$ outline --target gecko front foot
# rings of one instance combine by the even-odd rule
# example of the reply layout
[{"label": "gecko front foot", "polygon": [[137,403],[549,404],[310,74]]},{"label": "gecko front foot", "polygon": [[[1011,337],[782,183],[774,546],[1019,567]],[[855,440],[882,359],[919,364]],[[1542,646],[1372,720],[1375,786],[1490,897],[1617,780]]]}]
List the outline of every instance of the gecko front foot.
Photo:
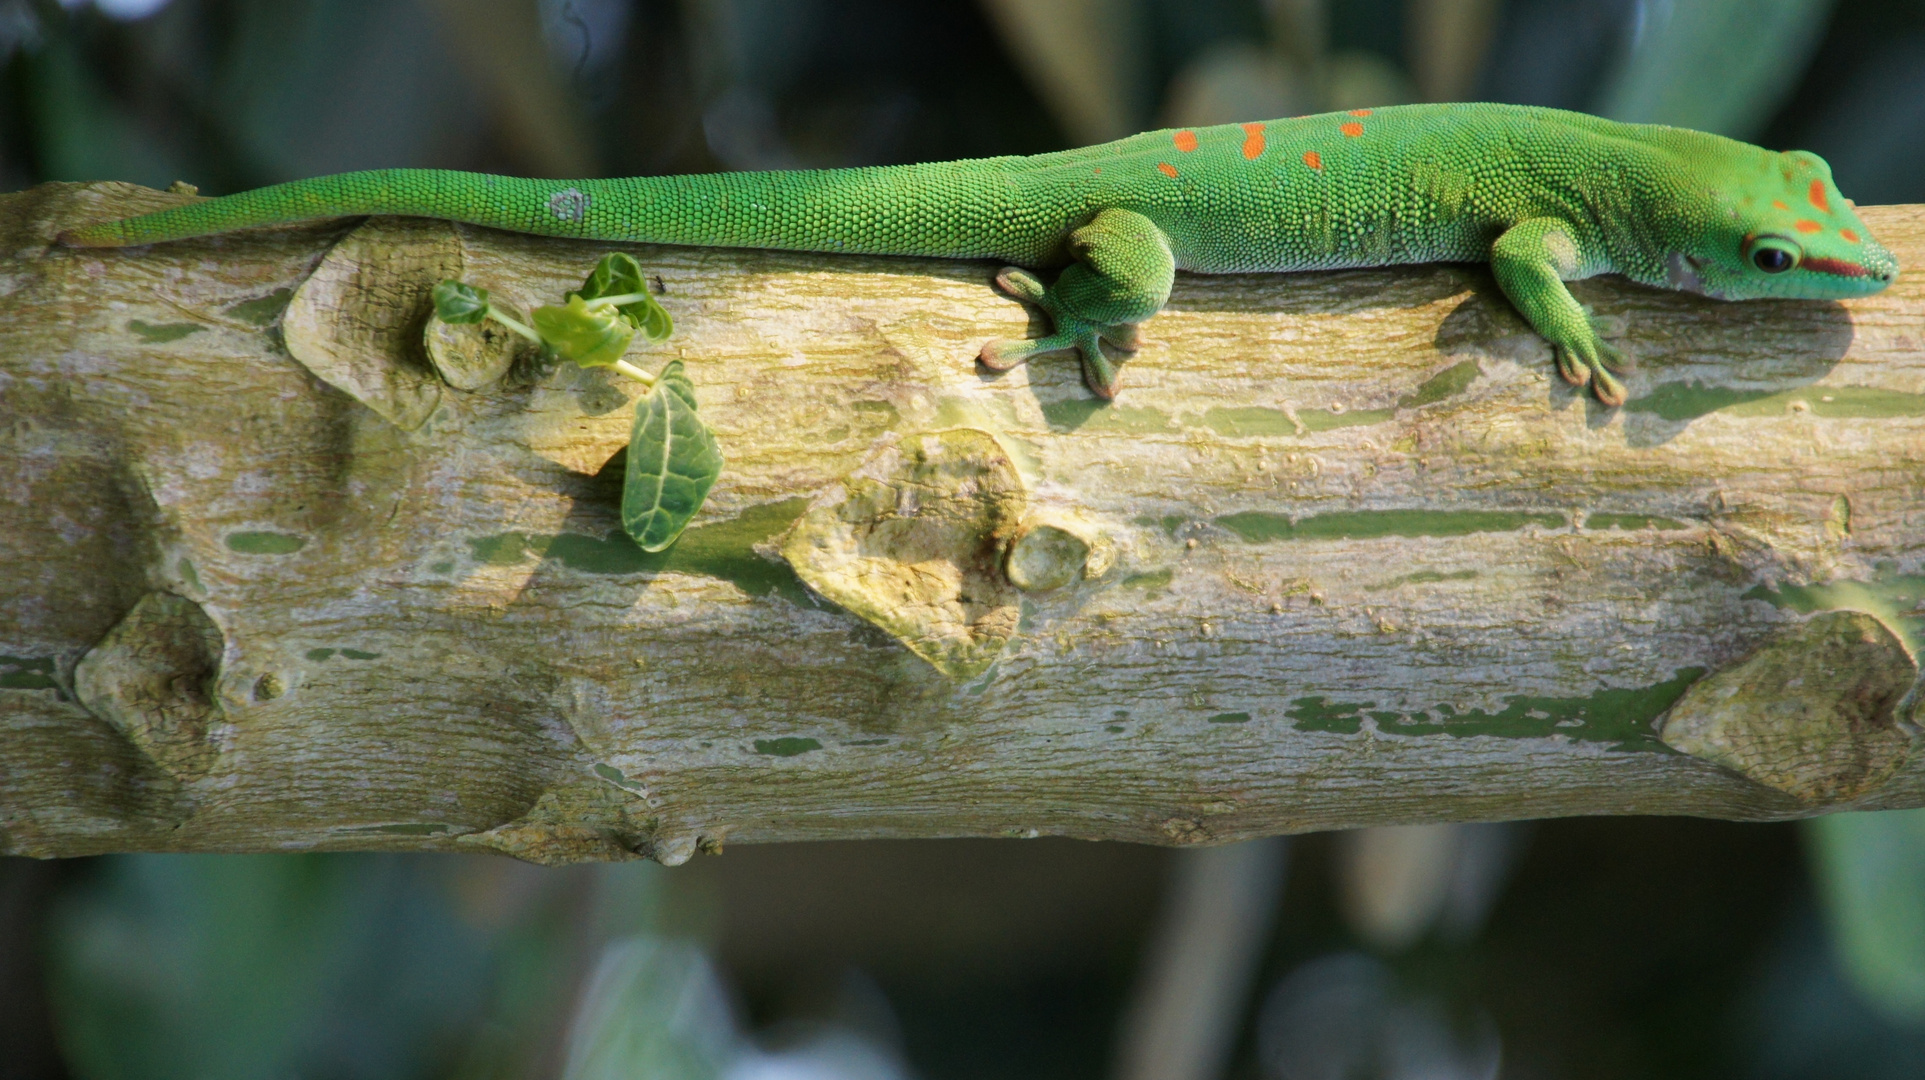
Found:
[{"label": "gecko front foot", "polygon": [[1103,349],[1104,342],[1121,353],[1134,352],[1143,342],[1138,324],[1155,314],[1167,300],[1174,280],[1175,260],[1166,237],[1150,219],[1132,211],[1107,208],[1068,236],[1067,250],[1074,261],[1047,287],[1030,272],[1010,266],[997,275],[996,284],[1011,296],[1040,308],[1053,319],[1054,333],[1034,340],[1005,339],[987,343],[978,358],[985,368],[1003,372],[1038,355],[1072,350],[1081,354],[1085,380],[1092,392],[1106,401],[1115,398],[1119,373]]},{"label": "gecko front foot", "polygon": [[1019,268],[1009,267],[997,274],[996,283],[1001,290],[1015,298],[1041,308],[1054,322],[1055,332],[1037,339],[1000,339],[989,342],[982,349],[978,359],[984,367],[997,372],[1005,372],[1039,355],[1073,351],[1081,355],[1084,380],[1096,397],[1112,401],[1120,378],[1116,365],[1106,354],[1102,345],[1106,342],[1119,353],[1134,353],[1144,341],[1138,325],[1130,323],[1101,325],[1065,312],[1035,276]]},{"label": "gecko front foot", "polygon": [[1598,338],[1594,334],[1587,340],[1581,339],[1573,345],[1553,345],[1559,373],[1567,383],[1580,389],[1589,385],[1600,403],[1612,407],[1621,406],[1627,398],[1626,387],[1612,373],[1627,370],[1627,361],[1619,350]]}]

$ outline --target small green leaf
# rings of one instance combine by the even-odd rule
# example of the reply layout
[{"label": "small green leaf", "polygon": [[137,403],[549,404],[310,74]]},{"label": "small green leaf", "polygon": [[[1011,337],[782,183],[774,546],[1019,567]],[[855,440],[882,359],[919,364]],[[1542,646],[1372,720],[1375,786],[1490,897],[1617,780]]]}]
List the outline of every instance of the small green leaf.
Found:
[{"label": "small green leaf", "polygon": [[637,409],[628,450],[622,508],[623,527],[644,551],[658,552],[672,545],[702,505],[724,462],[714,435],[697,414],[693,388],[679,360],[670,362],[663,370],[654,389]]},{"label": "small green leaf", "polygon": [[672,318],[664,307],[650,295],[644,302],[624,306],[620,310],[637,325],[640,332],[647,341],[656,342],[668,338],[673,332]]},{"label": "small green leaf", "polygon": [[456,280],[445,280],[433,288],[433,299],[437,316],[447,324],[471,324],[481,322],[489,313],[490,304],[488,291]]},{"label": "small green leaf", "polygon": [[647,292],[646,281],[641,266],[632,256],[614,251],[600,259],[578,292],[584,300],[594,300],[602,297]]},{"label": "small green leaf", "polygon": [[645,275],[639,264],[632,256],[617,252],[604,256],[587,278],[578,294],[587,301],[613,296],[637,296],[641,299],[618,306],[617,310],[651,342],[666,339],[672,332],[673,324],[670,316],[649,291]]},{"label": "small green leaf", "polygon": [[571,293],[565,305],[538,307],[532,314],[532,325],[545,344],[561,357],[584,367],[609,366],[621,359],[636,333],[636,328],[615,309],[590,307],[581,296]]}]

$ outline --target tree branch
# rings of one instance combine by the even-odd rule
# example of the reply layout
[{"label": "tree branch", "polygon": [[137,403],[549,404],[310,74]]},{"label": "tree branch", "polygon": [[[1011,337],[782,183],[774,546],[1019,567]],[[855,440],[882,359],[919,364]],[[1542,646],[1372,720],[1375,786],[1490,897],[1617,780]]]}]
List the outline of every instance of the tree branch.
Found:
[{"label": "tree branch", "polygon": [[[507,341],[436,324],[421,348],[428,287],[456,275],[525,310],[575,288],[603,248],[420,221],[343,222],[114,252],[49,246],[59,228],[175,202],[179,196],[108,184],[50,185],[0,198],[0,471],[12,509],[0,523],[0,851],[49,856],[120,850],[491,849],[544,861],[653,855],[671,863],[732,840],[1047,834],[1181,844],[1369,824],[1618,812],[1782,819],[1836,808],[1925,805],[1925,761],[1909,754],[1914,607],[1925,592],[1925,296],[1916,273],[1866,302],[1725,304],[1601,279],[1574,288],[1637,363],[1626,408],[1606,411],[1556,381],[1550,355],[1476,266],[1182,279],[1112,407],[1091,400],[1068,358],[991,378],[970,363],[983,341],[1036,330],[980,264],[633,246],[679,329],[628,358],[649,371],[682,357],[729,461],[700,518],[669,552],[645,555],[619,532],[619,479],[636,384],[568,366],[545,375]],[[1862,211],[1904,265],[1925,262],[1925,206]]]}]

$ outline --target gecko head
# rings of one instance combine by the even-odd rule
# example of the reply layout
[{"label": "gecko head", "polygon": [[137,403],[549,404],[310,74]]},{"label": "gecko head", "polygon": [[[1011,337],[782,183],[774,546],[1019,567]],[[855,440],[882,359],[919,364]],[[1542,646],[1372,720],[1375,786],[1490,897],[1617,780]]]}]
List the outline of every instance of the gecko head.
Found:
[{"label": "gecko head", "polygon": [[1817,155],[1802,151],[1775,153],[1759,150],[1704,183],[1712,193],[1711,212],[1690,231],[1693,241],[1666,254],[1667,285],[1724,299],[1780,298],[1841,299],[1877,294],[1895,280],[1899,269],[1892,254],[1875,240],[1833,182],[1829,165]]}]

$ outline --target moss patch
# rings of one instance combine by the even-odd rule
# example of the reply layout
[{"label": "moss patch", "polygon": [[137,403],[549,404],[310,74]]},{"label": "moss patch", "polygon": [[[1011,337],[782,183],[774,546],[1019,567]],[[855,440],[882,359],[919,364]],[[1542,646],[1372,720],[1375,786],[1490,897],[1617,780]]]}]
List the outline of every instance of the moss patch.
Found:
[{"label": "moss patch", "polygon": [[1251,543],[1291,540],[1372,539],[1390,536],[1411,537],[1451,537],[1477,533],[1514,531],[1532,525],[1555,529],[1565,527],[1566,521],[1562,514],[1495,511],[1436,511],[1411,509],[1376,511],[1341,511],[1310,515],[1293,521],[1287,515],[1258,511],[1249,511],[1217,517],[1216,523]]},{"label": "moss patch", "polygon": [[54,677],[56,672],[54,660],[50,658],[29,658],[0,654],[0,689],[25,690],[61,689]]},{"label": "moss patch", "polygon": [[1433,571],[1420,571],[1378,584],[1364,586],[1365,591],[1383,591],[1411,584],[1427,584],[1454,581],[1472,580],[1480,577],[1480,572],[1467,569],[1448,573]]},{"label": "moss patch", "polygon": [[1052,429],[1069,431],[1111,432],[1133,434],[1173,433],[1178,430],[1170,414],[1155,409],[1116,405],[1090,398],[1075,398],[1041,405],[1041,411]]},{"label": "moss patch", "polygon": [[1807,614],[1823,611],[1845,609],[1861,610],[1882,617],[1914,651],[1925,647],[1925,613],[1917,610],[1925,600],[1925,575],[1899,573],[1888,567],[1875,572],[1869,582],[1845,580],[1807,585],[1756,586],[1743,594],[1745,599],[1760,600],[1778,607]]},{"label": "moss patch", "polygon": [[802,737],[780,737],[768,740],[755,740],[753,744],[756,754],[781,757],[790,757],[822,749],[817,739]]},{"label": "moss patch", "polygon": [[1583,699],[1517,695],[1506,698],[1505,707],[1495,712],[1476,710],[1458,711],[1447,703],[1418,714],[1377,710],[1367,703],[1338,703],[1321,696],[1297,698],[1287,712],[1298,731],[1357,734],[1366,719],[1374,721],[1379,734],[1403,736],[1447,735],[1456,737],[1489,736],[1513,738],[1542,738],[1560,735],[1577,741],[1607,743],[1617,750],[1670,753],[1653,728],[1653,722],[1706,672],[1702,667],[1677,668],[1672,678],[1646,687],[1602,690]]},{"label": "moss patch", "polygon": [[1633,514],[1605,513],[1592,513],[1585,516],[1583,528],[1589,530],[1614,530],[1637,531],[1648,529],[1667,531],[1687,530],[1693,527],[1688,523],[1665,517]]},{"label": "moss patch", "polygon": [[175,323],[155,324],[135,319],[126,323],[126,329],[149,343],[162,344],[180,340],[195,333],[204,331],[206,327],[192,323]]},{"label": "moss patch", "polygon": [[238,303],[227,308],[224,314],[243,322],[258,326],[267,326],[277,322],[290,303],[294,290],[289,287],[277,290],[265,296]]},{"label": "moss patch", "polygon": [[1804,403],[1812,415],[1824,418],[1884,418],[1925,416],[1925,395],[1851,386],[1815,386],[1782,391],[1748,390],[1705,385],[1693,382],[1662,383],[1651,394],[1626,403],[1626,412],[1650,413],[1672,421],[1692,420],[1716,411],[1744,417],[1783,416],[1796,401]]},{"label": "moss patch", "polygon": [[225,541],[227,547],[238,553],[253,555],[285,555],[300,551],[306,544],[306,538],[297,535],[268,531],[242,531],[227,534]]},{"label": "moss patch", "polygon": [[1481,373],[1476,360],[1466,360],[1442,370],[1418,386],[1415,391],[1399,400],[1397,408],[1416,408],[1435,403],[1465,392]]}]

